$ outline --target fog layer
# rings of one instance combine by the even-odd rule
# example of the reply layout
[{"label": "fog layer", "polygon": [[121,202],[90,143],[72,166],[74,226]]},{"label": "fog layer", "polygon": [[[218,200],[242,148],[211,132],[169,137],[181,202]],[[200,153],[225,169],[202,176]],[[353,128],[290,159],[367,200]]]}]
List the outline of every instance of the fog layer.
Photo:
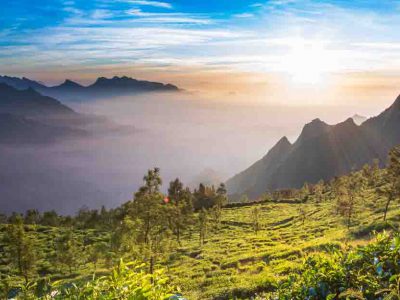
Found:
[{"label": "fog layer", "polygon": [[1,208],[2,212],[21,211],[31,208],[46,210],[54,209],[61,213],[73,213],[83,206],[98,208],[102,205],[114,207],[130,199],[142,182],[142,178],[148,168],[157,167],[161,168],[165,191],[170,180],[178,177],[192,187],[202,181],[208,182],[223,181],[246,168],[264,155],[272,145],[285,135],[293,141],[299,133],[304,123],[318,117],[331,123],[338,122],[356,113],[364,114],[351,107],[323,107],[303,108],[257,104],[229,103],[229,101],[205,100],[185,93],[173,94],[157,94],[115,98],[89,102],[82,104],[66,103],[79,112],[102,115],[117,123],[131,128],[129,133],[109,132],[101,136],[69,140],[50,145],[20,146],[0,146],[0,194]]}]

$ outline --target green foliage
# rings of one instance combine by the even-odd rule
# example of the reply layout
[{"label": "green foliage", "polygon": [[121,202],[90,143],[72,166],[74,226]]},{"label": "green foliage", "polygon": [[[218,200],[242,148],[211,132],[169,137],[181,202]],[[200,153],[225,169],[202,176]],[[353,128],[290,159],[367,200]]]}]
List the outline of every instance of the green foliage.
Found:
[{"label": "green foliage", "polygon": [[162,300],[167,299],[172,296],[173,289],[168,283],[168,279],[163,270],[158,270],[151,274],[146,273],[145,269],[145,265],[137,262],[124,263],[121,259],[119,263],[112,271],[110,275],[92,279],[82,284],[65,284],[61,281],[57,281],[46,285],[41,294],[37,294],[37,285],[33,283],[29,283],[19,286],[19,292],[15,299],[19,300],[38,299],[48,300],[52,299],[59,300],[63,299],[80,300],[98,300],[96,299],[107,300],[117,299],[124,300]]},{"label": "green foliage", "polygon": [[71,274],[72,273],[72,269],[77,267],[78,263],[79,263],[82,256],[81,252],[82,248],[80,241],[76,237],[71,229],[64,229],[60,235],[55,242],[55,248],[56,262],[60,265],[61,269],[66,266]]},{"label": "green foliage", "polygon": [[[108,210],[103,207],[99,211],[82,208],[75,217],[60,216],[53,212],[39,214],[35,211],[28,211],[24,217],[25,224],[38,224],[23,226],[25,236],[34,241],[34,248],[41,254],[35,261],[29,280],[25,280],[12,262],[10,241],[4,238],[1,244],[7,255],[0,252],[0,277],[4,292],[17,287],[25,299],[48,295],[57,289],[59,299],[112,299],[107,296],[123,299],[124,295],[117,295],[113,287],[125,286],[118,283],[112,287],[104,288],[114,282],[125,282],[126,277],[118,266],[121,258],[126,261],[141,260],[147,264],[137,269],[133,265],[128,267],[144,274],[151,282],[156,282],[157,269],[164,268],[173,285],[181,287],[184,295],[189,299],[250,299],[256,294],[283,299],[337,299],[342,298],[355,299],[384,297],[395,300],[398,287],[397,278],[378,280],[372,277],[380,277],[371,266],[371,258],[364,260],[360,259],[360,250],[353,250],[359,244],[366,244],[373,230],[381,231],[385,229],[395,232],[400,226],[400,209],[393,205],[387,207],[387,222],[378,220],[385,208],[386,196],[376,191],[390,188],[399,175],[388,176],[388,170],[380,170],[375,166],[322,184],[306,185],[300,190],[290,189],[278,191],[265,197],[266,202],[253,202],[242,205],[227,205],[226,189],[223,184],[217,188],[201,185],[193,193],[177,179],[170,183],[167,196],[160,192],[162,182],[158,169],[150,170],[144,178],[144,183],[132,200],[117,208]],[[0,235],[6,236],[8,224],[0,228]],[[380,255],[379,262],[390,261],[390,256]],[[22,216],[14,214],[7,220],[15,222]],[[111,271],[116,276],[103,276]],[[310,297],[316,290],[319,296]],[[354,273],[349,272],[350,267],[355,269]],[[330,291],[325,296],[324,288]],[[325,285],[317,285],[323,281]]]},{"label": "green foliage", "polygon": [[36,248],[35,241],[33,237],[28,235],[25,230],[22,218],[19,215],[14,221],[14,223],[7,225],[4,240],[8,247],[7,251],[8,257],[15,268],[17,268],[19,275],[23,277],[26,283],[27,283],[30,277],[34,273],[36,266]]},{"label": "green foliage", "polygon": [[161,300],[168,299],[172,294],[172,288],[167,284],[168,279],[164,274],[163,270],[157,270],[152,275],[145,272],[145,265],[135,262],[129,263],[125,263],[121,260],[116,268],[112,270],[111,275],[92,280],[83,285],[74,285],[68,288],[55,289],[56,299],[83,299],[88,300],[101,299],[106,300],[110,299],[133,300]]},{"label": "green foliage", "polygon": [[345,252],[337,251],[331,254],[319,254],[310,256],[306,258],[304,264],[297,274],[291,274],[286,280],[282,281],[279,285],[278,291],[268,296],[280,299],[338,299],[342,298],[349,299],[376,299],[380,297],[387,299],[399,299],[400,294],[398,293],[399,287],[400,266],[398,263],[400,260],[400,235],[396,235],[392,237],[386,233],[382,233],[377,236],[376,241],[364,247]]}]

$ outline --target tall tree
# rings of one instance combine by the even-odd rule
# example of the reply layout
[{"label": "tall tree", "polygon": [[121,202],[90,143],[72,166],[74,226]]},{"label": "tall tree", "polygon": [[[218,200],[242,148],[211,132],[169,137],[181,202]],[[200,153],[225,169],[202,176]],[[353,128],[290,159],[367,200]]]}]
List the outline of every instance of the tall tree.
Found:
[{"label": "tall tree", "polygon": [[158,258],[162,253],[166,252],[166,248],[169,242],[170,231],[168,221],[168,211],[164,195],[160,191],[162,180],[160,176],[160,171],[157,167],[148,171],[147,175],[144,176],[144,184],[135,195],[133,201],[128,206],[128,213],[133,219],[138,221],[138,227],[137,242],[142,256],[149,261],[150,274],[152,273]]},{"label": "tall tree", "polygon": [[203,208],[204,209],[201,209],[198,215],[199,227],[199,236],[200,246],[202,246],[204,244],[207,233],[208,223],[208,215],[207,211]]},{"label": "tall tree", "polygon": [[76,267],[80,261],[81,256],[82,258],[80,243],[74,233],[71,228],[67,228],[62,230],[59,235],[57,239],[55,240],[55,244],[56,260],[60,265],[68,267],[70,273],[72,273],[72,268],[76,268]]},{"label": "tall tree", "polygon": [[34,273],[36,266],[36,262],[37,254],[35,248],[36,247],[34,238],[28,235],[25,230],[22,217],[18,216],[12,224],[7,225],[5,234],[4,238],[9,252],[9,257],[14,266],[17,268],[19,275],[23,277],[26,283],[28,283],[30,276]]},{"label": "tall tree", "polygon": [[170,228],[173,232],[176,237],[179,244],[181,244],[181,236],[183,231],[192,223],[193,215],[193,197],[189,189],[185,189],[181,181],[178,178],[171,182],[168,191],[168,201],[166,207],[168,215]]},{"label": "tall tree", "polygon": [[388,210],[391,203],[393,201],[400,196],[400,146],[392,149],[389,155],[389,163],[387,169],[387,175],[386,177],[387,185],[379,190],[386,196],[386,202],[385,204],[383,220],[386,221],[387,215]]},{"label": "tall tree", "polygon": [[24,221],[25,224],[38,224],[40,221],[41,216],[40,215],[39,211],[35,209],[29,209],[31,210],[27,210],[25,214]]}]

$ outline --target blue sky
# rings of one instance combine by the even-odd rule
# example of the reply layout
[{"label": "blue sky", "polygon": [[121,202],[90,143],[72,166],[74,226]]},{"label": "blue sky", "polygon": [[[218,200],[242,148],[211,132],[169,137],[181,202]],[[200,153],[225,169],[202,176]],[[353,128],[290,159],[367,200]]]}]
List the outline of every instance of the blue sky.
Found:
[{"label": "blue sky", "polygon": [[216,69],[236,71],[270,73],[287,71],[294,76],[303,76],[299,69],[312,65],[309,77],[316,75],[311,73],[384,71],[393,72],[400,70],[400,1],[384,0],[380,1],[294,0],[247,1],[243,0],[196,1],[192,0],[115,0],[43,0],[39,1],[25,0],[3,0],[0,16],[0,73],[19,74],[44,74],[51,79],[52,72],[74,73],[76,78],[81,73],[93,73],[111,69],[124,71],[133,68],[150,71],[161,68],[170,68],[175,71],[190,68],[199,70]]}]

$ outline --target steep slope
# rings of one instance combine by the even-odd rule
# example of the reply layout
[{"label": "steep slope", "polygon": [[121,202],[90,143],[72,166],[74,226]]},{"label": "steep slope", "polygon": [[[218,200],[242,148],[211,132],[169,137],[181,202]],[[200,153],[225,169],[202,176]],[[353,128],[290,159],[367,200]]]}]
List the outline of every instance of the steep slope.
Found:
[{"label": "steep slope", "polygon": [[263,192],[278,189],[301,187],[305,182],[314,183],[322,179],[329,180],[337,176],[359,169],[366,163],[370,163],[375,159],[385,162],[389,150],[394,146],[400,144],[400,96],[393,105],[378,116],[370,119],[358,126],[351,117],[344,122],[331,126],[317,119],[305,125],[302,132],[296,142],[291,146],[287,146],[282,150],[276,151],[282,140],[262,159],[246,170],[227,181],[228,193],[233,194],[246,194],[252,197],[259,197]]},{"label": "steep slope", "polygon": [[[283,137],[263,158],[241,173],[238,174],[226,182],[229,194],[247,194],[251,196],[255,194],[260,194],[267,190],[263,187],[268,184],[274,171],[278,169],[281,163],[285,160],[291,149],[292,145],[286,137]],[[268,170],[268,172],[264,171]]]},{"label": "steep slope", "polygon": [[382,151],[386,153],[391,148],[395,146],[400,143],[400,95],[393,104],[381,114],[366,121],[362,125],[363,130],[368,133],[371,137],[378,141],[382,143]]},{"label": "steep slope", "polygon": [[77,114],[73,110],[57,101],[57,100],[40,94],[32,88],[29,88],[25,90],[18,90],[6,84],[0,83],[0,113],[8,113],[22,116],[37,117],[45,117],[49,115],[73,115]]}]

